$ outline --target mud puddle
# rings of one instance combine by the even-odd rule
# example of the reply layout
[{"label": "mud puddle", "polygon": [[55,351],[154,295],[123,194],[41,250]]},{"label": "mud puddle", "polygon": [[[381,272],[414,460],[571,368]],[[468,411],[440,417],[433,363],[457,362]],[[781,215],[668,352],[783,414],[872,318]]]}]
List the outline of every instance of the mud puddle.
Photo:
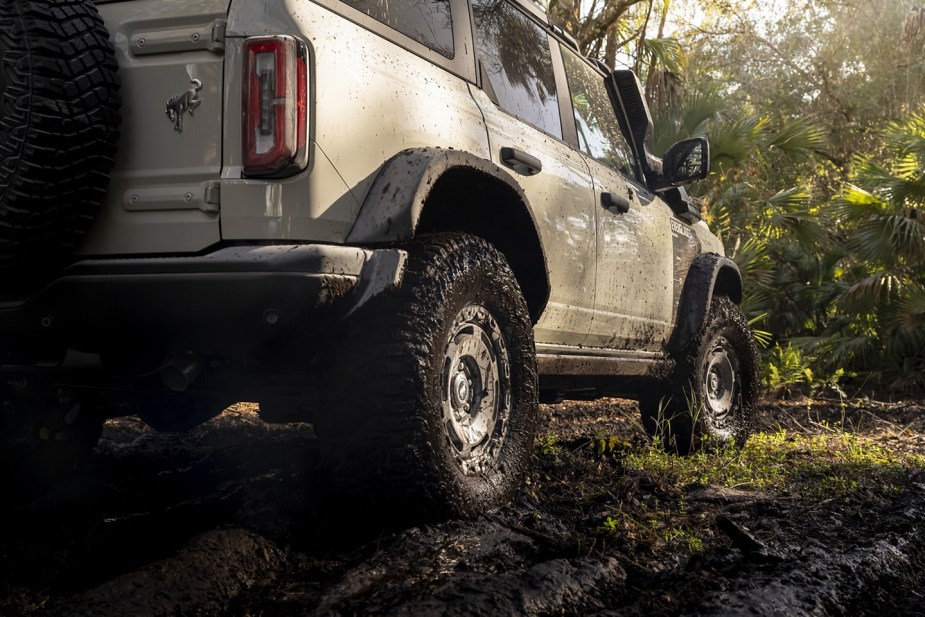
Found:
[{"label": "mud puddle", "polygon": [[[925,567],[925,470],[889,474],[890,487],[826,492],[811,497],[749,486],[664,483],[662,475],[640,471],[626,458],[644,442],[632,402],[607,400],[543,407],[548,420],[528,487],[514,504],[471,521],[452,521],[406,528],[386,527],[375,511],[336,513],[327,510],[325,482],[310,425],[264,425],[248,405],[240,404],[187,435],[155,434],[130,417],[108,422],[91,467],[75,475],[52,496],[6,500],[0,542],[0,615],[204,615],[257,616],[383,614],[394,615],[742,615],[924,614],[922,578]],[[854,407],[846,425],[885,448],[923,453],[925,410],[916,405],[871,405]],[[800,436],[846,420],[843,405],[768,403],[761,414],[766,427]]]}]

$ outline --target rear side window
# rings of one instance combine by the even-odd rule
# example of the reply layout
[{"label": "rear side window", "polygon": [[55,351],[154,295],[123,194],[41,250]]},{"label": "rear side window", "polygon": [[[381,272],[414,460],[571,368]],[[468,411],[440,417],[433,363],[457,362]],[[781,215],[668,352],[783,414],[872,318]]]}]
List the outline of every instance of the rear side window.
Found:
[{"label": "rear side window", "polygon": [[423,44],[434,51],[450,59],[454,58],[454,44],[450,6],[450,0],[341,0],[346,4],[360,11],[382,23]]},{"label": "rear side window", "polygon": [[563,60],[571,97],[580,148],[594,159],[630,177],[634,177],[634,161],[631,149],[621,130],[602,76],[574,53],[564,46],[560,46],[562,50]]},{"label": "rear side window", "polygon": [[478,56],[499,104],[504,110],[558,138],[562,137],[561,124],[548,36],[540,26],[505,0],[472,0],[472,6],[475,20],[476,42]]}]

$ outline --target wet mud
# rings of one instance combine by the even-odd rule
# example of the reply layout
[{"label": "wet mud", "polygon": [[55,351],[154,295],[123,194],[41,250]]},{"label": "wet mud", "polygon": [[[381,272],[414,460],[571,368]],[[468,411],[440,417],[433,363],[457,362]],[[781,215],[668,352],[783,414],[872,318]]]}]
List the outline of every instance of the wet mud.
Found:
[{"label": "wet mud", "polygon": [[[658,480],[629,471],[620,457],[621,445],[643,440],[634,403],[612,400],[544,406],[546,428],[527,487],[512,505],[474,518],[398,527],[371,511],[334,511],[311,425],[266,425],[249,405],[240,404],[187,434],[156,434],[132,417],[109,421],[89,465],[62,479],[53,491],[6,490],[0,539],[0,615],[172,616],[403,615],[795,615],[925,615],[925,470],[914,471],[891,491],[850,499],[802,499],[740,487],[690,485],[678,496],[666,496]],[[633,513],[670,498],[684,503],[685,515],[701,522],[701,547],[607,531],[601,523],[620,503]],[[872,406],[863,412],[865,431],[898,448],[925,452],[925,408],[916,405]],[[805,414],[788,416],[780,404],[765,404],[764,421],[798,431]],[[614,438],[596,452],[587,446],[604,435]]]}]

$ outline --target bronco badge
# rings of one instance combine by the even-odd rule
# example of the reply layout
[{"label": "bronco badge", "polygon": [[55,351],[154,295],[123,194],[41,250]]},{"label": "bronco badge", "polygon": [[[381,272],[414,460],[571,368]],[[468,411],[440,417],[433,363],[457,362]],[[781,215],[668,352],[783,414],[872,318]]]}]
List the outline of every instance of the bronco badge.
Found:
[{"label": "bronco badge", "polygon": [[174,130],[181,133],[183,129],[183,117],[186,111],[193,117],[193,110],[200,105],[201,101],[198,94],[202,87],[202,82],[197,79],[193,79],[190,83],[194,86],[182,94],[171,98],[167,102],[165,111],[168,118],[174,122]]}]

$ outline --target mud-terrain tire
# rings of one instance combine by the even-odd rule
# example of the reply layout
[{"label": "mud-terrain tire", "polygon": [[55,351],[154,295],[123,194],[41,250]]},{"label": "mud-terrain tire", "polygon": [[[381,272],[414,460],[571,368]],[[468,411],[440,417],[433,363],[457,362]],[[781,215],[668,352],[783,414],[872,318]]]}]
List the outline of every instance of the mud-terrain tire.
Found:
[{"label": "mud-terrain tire", "polygon": [[0,0],[0,276],[5,292],[16,288],[41,284],[41,276],[59,268],[88,229],[107,186],[119,136],[120,106],[118,67],[108,34],[92,0]]},{"label": "mud-terrain tire", "polygon": [[402,247],[410,253],[402,285],[377,297],[359,312],[347,326],[315,425],[325,463],[330,467],[335,498],[343,505],[373,506],[378,516],[396,515],[426,519],[450,516],[473,516],[509,501],[519,490],[529,463],[538,422],[536,358],[529,312],[517,282],[503,255],[483,239],[463,234],[441,234],[422,237]]},{"label": "mud-terrain tire", "polygon": [[708,444],[733,443],[742,447],[750,433],[753,413],[759,387],[757,348],[744,313],[727,297],[714,297],[704,326],[679,357],[666,390],[668,395],[661,398],[650,397],[640,400],[643,425],[648,433],[661,441],[666,449],[681,454],[690,453]]}]

